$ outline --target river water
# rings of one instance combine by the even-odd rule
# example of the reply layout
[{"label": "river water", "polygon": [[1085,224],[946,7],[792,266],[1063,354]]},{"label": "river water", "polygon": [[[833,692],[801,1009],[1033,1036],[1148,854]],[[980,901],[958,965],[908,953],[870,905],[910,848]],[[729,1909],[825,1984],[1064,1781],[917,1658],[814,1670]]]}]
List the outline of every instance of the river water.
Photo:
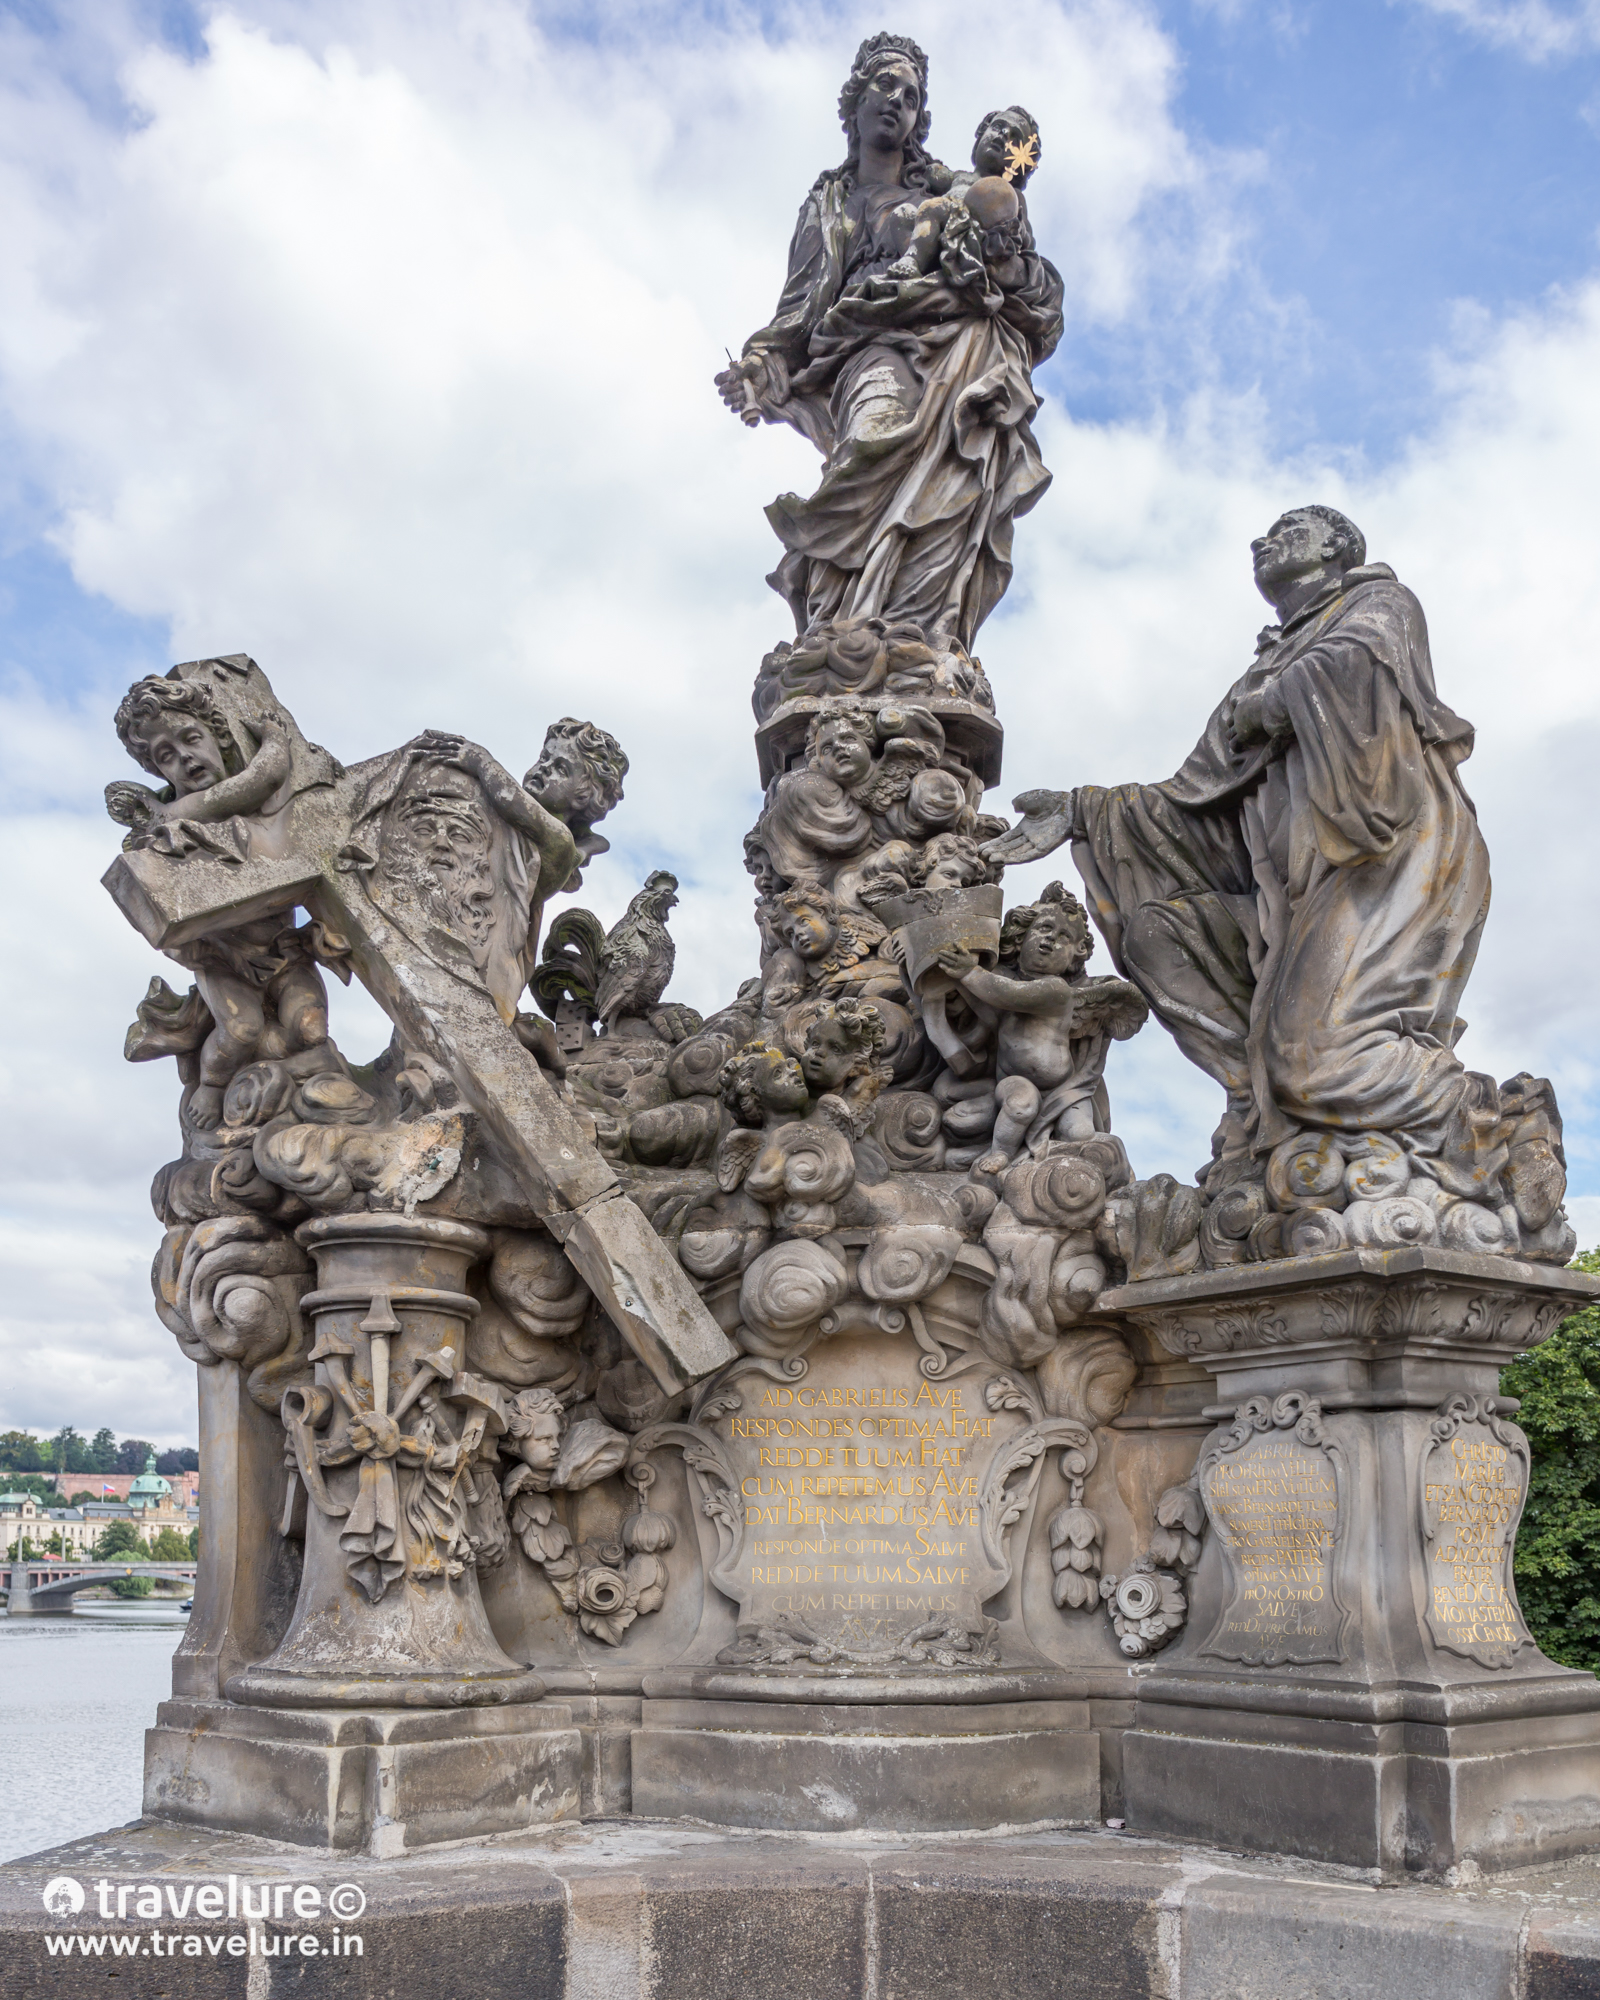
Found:
[{"label": "river water", "polygon": [[143,1731],[154,1723],[157,1704],[171,1694],[171,1658],[187,1620],[175,1606],[96,1604],[65,1614],[14,1621],[0,1615],[0,1744],[3,1748],[5,1781],[0,1812],[0,1861],[127,1822],[141,1813]]}]

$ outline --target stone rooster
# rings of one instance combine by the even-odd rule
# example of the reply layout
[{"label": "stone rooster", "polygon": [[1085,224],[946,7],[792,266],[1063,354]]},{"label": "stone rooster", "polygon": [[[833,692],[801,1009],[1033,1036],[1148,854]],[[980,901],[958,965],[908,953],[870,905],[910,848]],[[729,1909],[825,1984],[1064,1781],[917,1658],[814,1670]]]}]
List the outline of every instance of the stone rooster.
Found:
[{"label": "stone rooster", "polygon": [[599,1023],[609,1032],[618,1017],[648,1017],[660,1003],[674,970],[675,948],[664,919],[677,903],[677,878],[669,872],[657,869],[649,875],[643,888],[633,897],[623,918],[607,934],[600,960],[600,975],[596,991],[596,1010]]},{"label": "stone rooster", "polygon": [[649,1018],[658,1007],[674,970],[675,949],[664,920],[677,901],[677,877],[660,870],[652,872],[620,921],[606,934],[592,913],[578,908],[563,912],[549,928],[542,961],[531,983],[541,1008],[554,1019],[567,996],[583,1015],[609,1031],[620,1017]]}]

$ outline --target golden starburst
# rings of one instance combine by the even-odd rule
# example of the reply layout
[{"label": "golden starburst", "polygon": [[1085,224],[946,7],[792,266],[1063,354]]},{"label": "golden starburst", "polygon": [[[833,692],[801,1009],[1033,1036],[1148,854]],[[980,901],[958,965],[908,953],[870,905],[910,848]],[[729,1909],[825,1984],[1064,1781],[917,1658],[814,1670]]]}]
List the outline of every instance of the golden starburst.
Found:
[{"label": "golden starburst", "polygon": [[1031,135],[1020,143],[1006,142],[1005,147],[1008,163],[1004,175],[1005,181],[1010,182],[1020,173],[1031,169],[1038,164],[1038,143],[1036,135]]}]

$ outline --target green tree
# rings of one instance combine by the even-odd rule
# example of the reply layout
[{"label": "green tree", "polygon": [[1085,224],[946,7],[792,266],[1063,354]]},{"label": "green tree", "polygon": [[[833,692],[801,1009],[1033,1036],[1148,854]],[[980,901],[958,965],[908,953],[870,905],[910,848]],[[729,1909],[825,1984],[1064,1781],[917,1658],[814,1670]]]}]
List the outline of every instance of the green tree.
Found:
[{"label": "green tree", "polygon": [[117,1449],[115,1470],[120,1473],[141,1474],[144,1470],[147,1459],[155,1449],[150,1442],[139,1438],[125,1438]]},{"label": "green tree", "polygon": [[157,1532],[150,1545],[151,1560],[163,1562],[183,1562],[189,1559],[188,1539],[182,1532],[171,1526],[164,1526]]},{"label": "green tree", "polygon": [[110,1587],[115,1597],[127,1599],[150,1597],[154,1588],[154,1580],[147,1576],[130,1576],[111,1579]]},{"label": "green tree", "polygon": [[44,1460],[39,1440],[24,1430],[10,1430],[0,1434],[0,1471],[26,1473],[44,1470]]},{"label": "green tree", "polygon": [[61,1472],[81,1472],[89,1470],[88,1445],[72,1424],[62,1426],[51,1442],[48,1449],[55,1469]]},{"label": "green tree", "polygon": [[[1579,1669],[1600,1670],[1600,1306],[1591,1306],[1564,1322],[1549,1339],[1502,1371],[1503,1392],[1522,1401],[1516,1420],[1530,1439],[1531,1467],[1528,1497],[1518,1537],[1515,1570],[1518,1595],[1526,1620],[1541,1650],[1554,1660]],[[1600,1275],[1600,1250],[1573,1259],[1573,1268]]]},{"label": "green tree", "polygon": [[87,1449],[88,1462],[87,1469],[97,1473],[110,1473],[116,1469],[117,1445],[113,1431],[107,1427],[100,1427]]},{"label": "green tree", "polygon": [[62,1504],[53,1478],[49,1475],[5,1472],[0,1474],[0,1483],[6,1490],[30,1494],[42,1504],[53,1505]]},{"label": "green tree", "polygon": [[97,1560],[108,1561],[121,1558],[141,1561],[148,1560],[149,1553],[134,1523],[127,1519],[111,1519],[95,1542],[93,1553]]},{"label": "green tree", "polygon": [[198,1525],[190,1531],[187,1540],[188,1559],[197,1561],[199,1554],[199,1529]]}]

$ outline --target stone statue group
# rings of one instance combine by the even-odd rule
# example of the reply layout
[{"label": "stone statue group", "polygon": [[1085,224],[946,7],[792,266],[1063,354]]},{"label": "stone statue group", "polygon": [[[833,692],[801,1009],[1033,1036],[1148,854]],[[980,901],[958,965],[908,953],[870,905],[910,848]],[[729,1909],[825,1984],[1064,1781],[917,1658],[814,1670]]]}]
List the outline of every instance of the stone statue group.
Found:
[{"label": "stone statue group", "polygon": [[[1037,248],[1025,194],[1044,152],[1037,121],[1019,105],[985,113],[963,169],[930,154],[927,58],[903,35],[863,43],[838,100],[847,153],[804,198],[778,309],[716,381],[741,420],[793,424],[823,455],[817,491],[769,507],[793,629],[761,662],[753,697],[764,799],[745,843],[759,943],[748,979],[709,1016],[668,1000],[676,879],[655,871],[616,925],[551,901],[578,888],[629,766],[605,727],[563,717],[520,780],[483,747],[435,729],[350,768],[307,739],[246,655],[190,661],[129,691],[115,728],[149,781],[107,788],[126,840],[105,882],[138,930],[192,976],[186,993],[154,980],[127,1038],[129,1059],[177,1058],[181,1153],[155,1176],[157,1313],[210,1380],[202,1401],[260,1546],[208,1580],[187,1646],[219,1712],[531,1703],[554,1675],[637,1699],[646,1671],[695,1671],[761,1700],[762,1675],[875,1674],[884,1701],[927,1700],[926,1676],[980,1676],[961,1700],[1024,1699],[1026,1675],[1105,1670],[1171,1646],[1202,1583],[1215,1647],[1231,1629],[1213,1500],[1193,1470],[1217,1390],[1186,1357],[1382,1337],[1443,1342],[1444,1277],[1372,1304],[1385,1273],[1444,1271],[1473,1368],[1440,1376],[1435,1358],[1385,1410],[1429,1406],[1470,1376],[1438,1435],[1496,1424],[1492,1367],[1567,1309],[1551,1271],[1571,1256],[1559,1114],[1548,1082],[1467,1071],[1458,1012],[1489,906],[1489,858],[1461,777],[1474,732],[1437,694],[1422,607],[1341,511],[1291,506],[1251,546],[1255,581],[1276,615],[1173,778],[1025,793],[1014,824],[985,810],[1003,746],[990,679],[971,648],[1011,578],[1013,523],[1046,493],[1032,375],[1061,338],[1063,281]],[[742,1459],[751,1415],[856,1356],[861,1379],[808,1393],[868,1413],[940,1401],[947,1460],[907,1487],[910,1446],[774,1499],[783,1452]],[[1211,1156],[1193,1184],[1140,1175],[1114,1131],[1105,1062],[1152,1014],[1225,1095]],[[784,1505],[851,1504],[861,1493],[900,1582],[938,1532],[943,1594],[816,1596],[803,1616],[768,1590]],[[1256,1392],[1200,1467],[1310,1456],[1331,1516],[1307,1529],[1329,1564],[1358,1541],[1342,1471],[1358,1418],[1322,1419],[1311,1375],[1275,1402]],[[357,1065],[330,1040],[324,974],[363,980],[395,1024],[389,1049]],[[1223,1658],[1347,1660],[1356,1621],[1348,1575],[1337,1619]],[[1068,846],[1082,883],[1006,909],[1003,871]],[[153,1809],[179,1811],[200,1725],[172,1723],[172,1790],[157,1743]],[[1532,1641],[1506,1614],[1489,1669]],[[822,1539],[828,1552],[838,1577],[869,1543]],[[1089,973],[1097,928],[1115,970]],[[1229,1284],[1279,1289],[1230,1307]]]}]

